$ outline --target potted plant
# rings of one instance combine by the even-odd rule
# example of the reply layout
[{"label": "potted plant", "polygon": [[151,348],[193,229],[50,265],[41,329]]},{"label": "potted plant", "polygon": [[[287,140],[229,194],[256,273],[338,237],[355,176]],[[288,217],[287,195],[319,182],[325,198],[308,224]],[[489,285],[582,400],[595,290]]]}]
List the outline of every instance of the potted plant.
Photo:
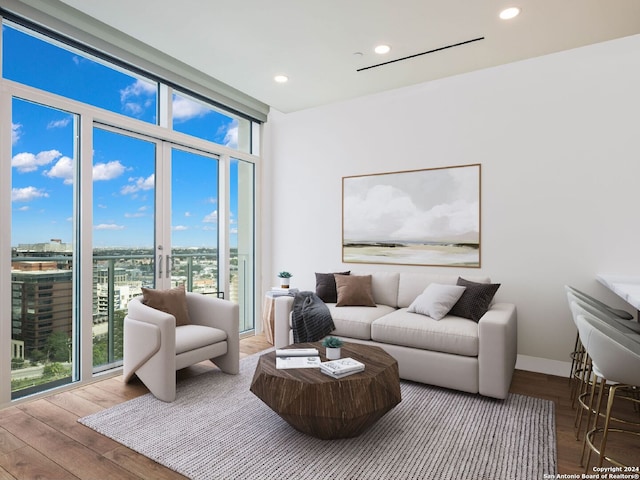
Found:
[{"label": "potted plant", "polygon": [[331,360],[335,360],[341,358],[341,348],[344,344],[342,340],[336,337],[330,337],[325,338],[321,344],[326,348],[326,355],[327,359]]},{"label": "potted plant", "polygon": [[290,279],[292,276],[291,272],[286,271],[282,271],[277,274],[278,278],[280,278],[280,284],[281,288],[289,288],[290,284]]}]

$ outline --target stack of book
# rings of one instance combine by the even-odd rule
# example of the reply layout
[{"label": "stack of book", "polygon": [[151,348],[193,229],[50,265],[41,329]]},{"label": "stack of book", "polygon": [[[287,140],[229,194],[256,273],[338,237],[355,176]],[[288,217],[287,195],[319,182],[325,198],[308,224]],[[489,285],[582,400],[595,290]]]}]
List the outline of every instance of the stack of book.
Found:
[{"label": "stack of book", "polygon": [[273,297],[273,298],[281,296],[295,296],[295,294],[299,292],[299,288],[288,288],[272,287],[272,289],[266,293],[268,294],[266,295]]},{"label": "stack of book", "polygon": [[279,369],[304,368],[318,368],[321,364],[318,350],[314,348],[296,348],[292,349],[276,349],[276,368]]},{"label": "stack of book", "polygon": [[342,378],[349,375],[364,371],[365,367],[363,363],[356,360],[350,357],[320,363],[320,370],[321,372],[334,378]]}]

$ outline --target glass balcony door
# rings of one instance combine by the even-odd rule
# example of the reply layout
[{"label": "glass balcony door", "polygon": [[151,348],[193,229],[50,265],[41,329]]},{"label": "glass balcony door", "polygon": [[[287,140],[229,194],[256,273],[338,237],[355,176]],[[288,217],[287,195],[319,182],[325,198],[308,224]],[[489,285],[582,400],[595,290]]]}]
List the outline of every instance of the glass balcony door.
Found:
[{"label": "glass balcony door", "polygon": [[158,139],[139,136],[113,128],[95,127],[93,131],[93,367],[96,372],[122,364],[123,350],[123,323],[129,300],[142,293],[142,287],[164,289],[184,284],[187,290],[208,294],[223,294],[218,281],[218,242],[219,208],[218,195],[219,163],[216,156],[208,155]]},{"label": "glass balcony door", "polygon": [[141,287],[152,288],[156,287],[156,235],[158,214],[156,195],[158,142],[144,137],[135,136],[117,130],[94,127],[93,133],[93,324],[92,328],[94,372],[121,365],[123,356],[123,323],[129,300],[142,293]]},{"label": "glass balcony door", "polygon": [[170,277],[172,286],[184,284],[187,290],[204,294],[224,296],[225,286],[219,284],[219,259],[218,250],[220,205],[218,192],[219,184],[219,163],[217,157],[181,147],[171,146],[170,151],[171,172],[170,191],[166,193],[171,197],[171,221],[170,256],[167,260],[165,277]]}]

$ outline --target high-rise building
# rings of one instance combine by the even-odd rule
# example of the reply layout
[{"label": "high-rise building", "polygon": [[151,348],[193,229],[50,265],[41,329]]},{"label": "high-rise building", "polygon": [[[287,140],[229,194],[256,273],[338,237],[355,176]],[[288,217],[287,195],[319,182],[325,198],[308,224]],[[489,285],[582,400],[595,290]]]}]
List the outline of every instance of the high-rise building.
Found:
[{"label": "high-rise building", "polygon": [[73,306],[72,271],[55,268],[51,268],[50,262],[15,262],[12,272],[12,339],[23,344],[25,357],[30,357],[35,350],[45,351],[48,337],[55,332],[61,332],[71,338],[72,332]]}]

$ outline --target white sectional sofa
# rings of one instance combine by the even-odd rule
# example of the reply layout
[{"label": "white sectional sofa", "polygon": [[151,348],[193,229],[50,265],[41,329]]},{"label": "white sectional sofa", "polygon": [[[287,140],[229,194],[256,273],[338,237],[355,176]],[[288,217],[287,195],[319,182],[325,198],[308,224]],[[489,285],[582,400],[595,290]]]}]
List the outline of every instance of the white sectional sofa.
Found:
[{"label": "white sectional sofa", "polygon": [[[477,321],[449,314],[440,320],[407,311],[412,302],[432,283],[450,285],[456,285],[458,275],[443,275],[396,272],[357,273],[356,275],[371,275],[371,290],[376,306],[338,306],[334,303],[327,304],[336,328],[331,334],[346,341],[380,346],[398,361],[400,378],[501,399],[506,397],[509,390],[516,359],[517,347],[517,318],[515,305],[510,303],[491,303],[489,310]],[[293,333],[291,327],[291,314],[294,297],[285,296],[275,299],[274,336],[276,349],[293,343]],[[470,276],[463,276],[468,280],[481,283],[489,283],[489,279]]]}]

